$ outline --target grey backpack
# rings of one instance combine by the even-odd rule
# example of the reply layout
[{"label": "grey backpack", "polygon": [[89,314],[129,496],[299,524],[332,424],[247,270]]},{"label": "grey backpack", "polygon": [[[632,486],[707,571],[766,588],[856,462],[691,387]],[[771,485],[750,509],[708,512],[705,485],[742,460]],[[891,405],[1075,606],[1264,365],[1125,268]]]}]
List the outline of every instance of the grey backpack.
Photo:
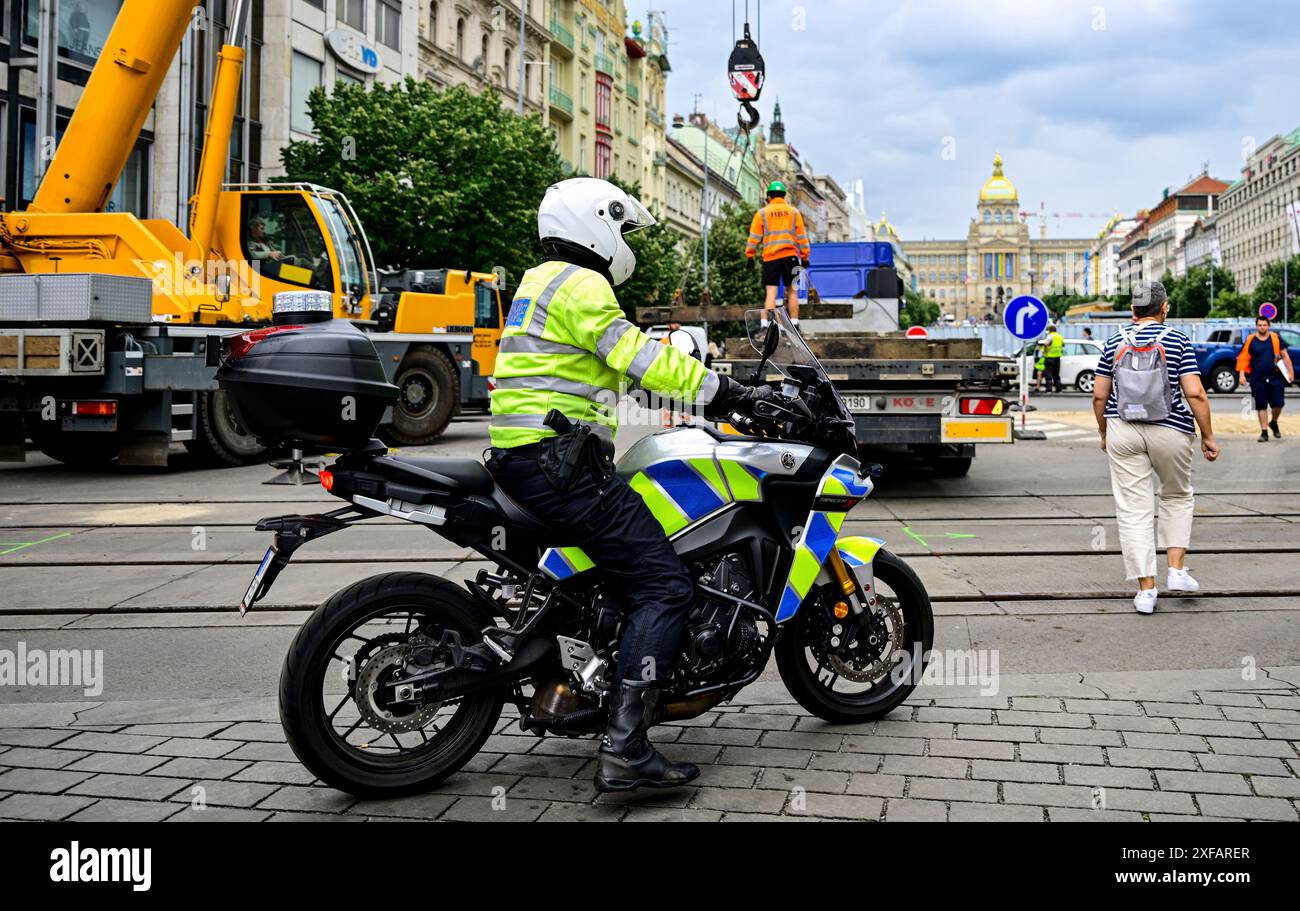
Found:
[{"label": "grey backpack", "polygon": [[1172,391],[1169,380],[1167,355],[1161,343],[1168,329],[1164,327],[1147,345],[1141,346],[1136,343],[1136,331],[1120,331],[1121,342],[1115,356],[1113,379],[1118,414],[1122,420],[1133,422],[1160,422],[1172,414]]}]

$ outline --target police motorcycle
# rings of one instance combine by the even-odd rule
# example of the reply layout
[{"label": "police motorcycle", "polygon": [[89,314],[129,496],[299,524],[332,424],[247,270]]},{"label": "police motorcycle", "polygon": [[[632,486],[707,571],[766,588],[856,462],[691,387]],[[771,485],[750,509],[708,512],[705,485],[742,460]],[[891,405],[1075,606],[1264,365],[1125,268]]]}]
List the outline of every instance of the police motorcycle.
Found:
[{"label": "police motorcycle", "polygon": [[[494,730],[506,702],[516,708],[521,729],[540,735],[582,736],[602,731],[624,622],[620,594],[602,578],[601,567],[500,491],[480,461],[392,453],[370,435],[395,395],[366,336],[341,320],[314,326],[293,312],[273,326],[223,342],[219,379],[239,423],[280,444],[348,451],[319,474],[323,487],[348,505],[325,514],[266,517],[256,527],[275,536],[244,597],[241,613],[263,598],[299,546],[381,515],[415,523],[482,555],[490,566],[462,584],[432,574],[404,571],[369,576],[332,595],[305,621],[288,650],[280,680],[279,701],[283,728],[296,757],[323,782],[354,795],[393,796],[425,790],[467,764]],[[872,469],[859,463],[852,417],[824,370],[781,308],[762,330],[759,310],[749,315],[751,339],[760,356],[754,382],[779,381],[779,391],[721,429],[696,425],[657,432],[633,445],[615,469],[642,495],[695,578],[696,594],[673,677],[664,684],[655,724],[695,718],[730,698],[759,678],[773,656],[789,694],[810,714],[833,723],[869,722],[899,706],[917,685],[934,636],[930,600],[917,575],[878,539],[843,533],[847,515],[873,488]]]}]

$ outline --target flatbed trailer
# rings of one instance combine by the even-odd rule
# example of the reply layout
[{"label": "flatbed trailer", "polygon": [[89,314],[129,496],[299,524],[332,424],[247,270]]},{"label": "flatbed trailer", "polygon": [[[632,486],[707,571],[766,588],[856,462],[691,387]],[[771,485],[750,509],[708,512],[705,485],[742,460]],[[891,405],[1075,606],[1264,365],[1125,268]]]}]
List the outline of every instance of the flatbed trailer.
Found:
[{"label": "flatbed trailer", "polygon": [[[988,357],[836,357],[828,352],[854,347],[846,337],[821,339],[807,339],[853,415],[860,444],[882,454],[908,454],[928,463],[939,477],[965,476],[980,444],[1008,444],[1013,442],[1013,421],[999,390],[1010,364]],[[742,381],[753,382],[759,365],[758,357],[715,359],[713,369]],[[893,347],[904,339],[894,334],[888,338],[859,339],[858,347],[866,353],[870,348]],[[781,378],[778,372],[768,367],[762,380],[773,383]],[[932,347],[921,340],[905,340],[923,351]],[[727,350],[737,350],[748,341],[730,340]]]},{"label": "flatbed trailer", "polygon": [[[56,460],[89,468],[117,460],[123,465],[165,467],[172,443],[182,443],[194,452],[221,456],[218,461],[237,462],[252,439],[238,432],[216,381],[216,364],[207,356],[215,339],[258,327],[220,327],[146,323],[88,323],[59,325],[47,322],[0,321],[0,461],[25,461],[27,439]],[[398,369],[412,351],[422,349],[446,360],[457,375],[457,389],[462,401],[477,394],[485,383],[472,356],[473,334],[380,332],[364,320],[356,323],[370,333],[390,382],[396,380]]]}]

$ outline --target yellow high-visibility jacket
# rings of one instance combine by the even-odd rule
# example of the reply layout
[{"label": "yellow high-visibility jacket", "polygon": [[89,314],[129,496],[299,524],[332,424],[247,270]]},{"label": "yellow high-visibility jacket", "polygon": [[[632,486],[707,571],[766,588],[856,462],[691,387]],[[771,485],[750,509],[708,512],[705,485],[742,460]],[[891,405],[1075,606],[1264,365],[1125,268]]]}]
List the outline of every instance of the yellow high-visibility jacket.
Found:
[{"label": "yellow high-visibility jacket", "polygon": [[491,394],[490,438],[493,445],[504,449],[530,444],[556,434],[542,422],[553,407],[571,419],[591,423],[598,432],[611,440],[617,429],[617,399],[629,382],[681,402],[710,403],[720,388],[720,378],[696,359],[669,345],[659,344],[624,318],[610,283],[597,272],[564,262],[546,262],[524,273],[504,328],[495,370],[496,385]]}]

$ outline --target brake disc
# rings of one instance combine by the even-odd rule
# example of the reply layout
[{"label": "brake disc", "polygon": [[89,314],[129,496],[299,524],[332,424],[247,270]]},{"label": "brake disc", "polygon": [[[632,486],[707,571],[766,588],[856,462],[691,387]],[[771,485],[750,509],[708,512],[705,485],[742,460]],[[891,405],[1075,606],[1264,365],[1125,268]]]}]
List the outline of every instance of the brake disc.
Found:
[{"label": "brake disc", "polygon": [[903,620],[901,611],[893,600],[878,593],[876,598],[879,614],[874,616],[867,629],[859,631],[857,638],[841,647],[838,651],[827,656],[827,664],[840,676],[854,682],[878,682],[890,669],[888,657],[903,644]]},{"label": "brake disc", "polygon": [[411,650],[409,645],[402,643],[384,647],[368,658],[358,672],[353,696],[361,717],[369,726],[383,733],[408,733],[423,729],[436,715],[441,703],[411,706],[397,706],[381,703],[378,699],[381,689],[387,682],[386,677],[391,671],[405,667],[410,658]]}]

